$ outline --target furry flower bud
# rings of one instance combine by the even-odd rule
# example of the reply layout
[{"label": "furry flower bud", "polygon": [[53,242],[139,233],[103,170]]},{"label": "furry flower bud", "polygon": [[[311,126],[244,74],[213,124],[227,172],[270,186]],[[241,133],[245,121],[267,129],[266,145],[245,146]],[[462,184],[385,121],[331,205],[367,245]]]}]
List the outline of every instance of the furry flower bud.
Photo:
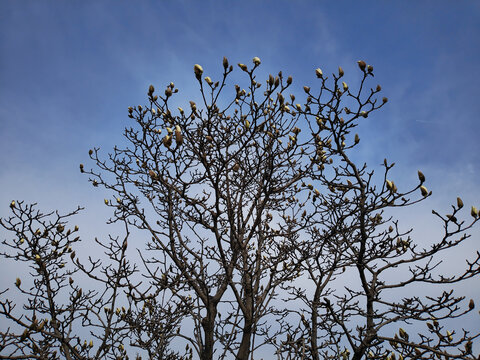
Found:
[{"label": "furry flower bud", "polygon": [[422,196],[426,197],[428,195],[428,191],[426,187],[422,185],[421,187],[420,185],[420,188]]},{"label": "furry flower bud", "polygon": [[457,205],[459,209],[463,207],[464,205],[462,199],[459,197],[457,197]]},{"label": "furry flower bud", "polygon": [[178,146],[182,144],[183,142],[183,137],[180,126],[178,125],[176,125],[175,130],[175,139]]},{"label": "furry flower bud", "polygon": [[479,212],[478,211],[476,207],[474,206],[472,206],[471,209],[471,213],[472,217],[476,218],[477,217]]},{"label": "furry flower bud", "polygon": [[197,64],[195,64],[194,67],[194,72],[197,79],[200,80],[203,73],[203,69],[201,65]]},{"label": "furry flower bud", "polygon": [[425,177],[423,173],[419,170],[418,173],[418,177],[421,183],[424,183],[425,181]]},{"label": "furry flower bud", "polygon": [[362,71],[365,71],[366,67],[366,65],[365,61],[361,60],[357,61],[357,63],[359,67]]}]

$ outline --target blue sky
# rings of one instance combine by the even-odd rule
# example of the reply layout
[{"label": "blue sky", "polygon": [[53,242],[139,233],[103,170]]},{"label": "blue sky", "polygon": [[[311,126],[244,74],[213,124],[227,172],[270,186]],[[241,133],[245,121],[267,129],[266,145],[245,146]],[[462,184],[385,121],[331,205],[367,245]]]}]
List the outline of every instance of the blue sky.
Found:
[{"label": "blue sky", "polygon": [[[378,81],[389,100],[387,106],[366,120],[359,131],[362,139],[359,155],[374,168],[386,157],[397,164],[395,184],[407,188],[415,184],[417,169],[422,169],[435,196],[424,204],[401,215],[415,227],[419,226],[418,236],[430,235],[431,208],[447,211],[458,195],[462,196],[467,207],[480,205],[479,177],[480,91],[480,2],[471,1],[269,1],[15,1],[1,0],[0,5],[0,203],[0,217],[7,216],[11,199],[39,202],[40,208],[67,211],[79,204],[88,208],[79,220],[87,227],[89,237],[109,232],[102,224],[108,212],[102,204],[107,194],[90,186],[78,170],[78,164],[84,161],[88,167],[87,152],[92,146],[100,146],[105,153],[122,140],[122,129],[128,125],[127,106],[145,103],[149,83],[160,89],[172,81],[179,87],[185,103],[198,92],[192,66],[198,62],[213,79],[220,74],[222,57],[227,56],[231,63],[250,63],[253,56],[262,58],[261,75],[281,71],[294,77],[294,90],[301,94],[303,85],[315,86],[314,68],[321,67],[325,73],[336,72],[339,64],[346,70],[345,80],[354,84],[360,77],[355,61],[363,59],[375,67],[374,87]],[[476,244],[470,249],[478,249],[479,233],[475,230]]]},{"label": "blue sky", "polygon": [[281,71],[294,76],[296,88],[315,83],[313,70],[319,66],[326,72],[333,72],[340,64],[347,72],[346,80],[358,80],[355,60],[364,59],[375,67],[376,81],[381,84],[391,102],[361,129],[365,131],[366,155],[382,158],[387,155],[401,166],[431,168],[435,177],[454,170],[478,179],[480,159],[476,134],[480,133],[478,90],[479,70],[480,6],[477,2],[427,1],[423,2],[339,1],[306,1],[156,1],[63,1],[1,1],[0,7],[0,119],[2,127],[0,146],[2,199],[35,197],[35,193],[64,188],[83,192],[85,181],[76,171],[88,148],[95,145],[108,149],[121,138],[122,127],[128,124],[125,107],[145,102],[147,86],[152,83],[161,88],[173,80],[187,99],[195,93],[197,85],[192,76],[192,64],[201,63],[207,73],[219,76],[222,56],[227,56],[232,63],[247,62],[254,56],[260,56],[265,74]]}]

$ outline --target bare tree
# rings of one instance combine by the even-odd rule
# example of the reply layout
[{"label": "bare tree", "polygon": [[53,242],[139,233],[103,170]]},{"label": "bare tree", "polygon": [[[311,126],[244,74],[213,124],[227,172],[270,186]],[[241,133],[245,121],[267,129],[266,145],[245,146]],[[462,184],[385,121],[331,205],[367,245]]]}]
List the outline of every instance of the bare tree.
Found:
[{"label": "bare tree", "polygon": [[[171,105],[178,90],[172,82],[158,95],[150,85],[147,105],[128,108],[128,113],[134,124],[125,130],[126,147],[118,147],[104,160],[98,148],[89,151],[95,169],[80,167],[95,187],[105,187],[113,196],[104,200],[114,213],[109,222],[123,224],[125,235],[98,242],[108,256],[107,266],[92,258],[81,262],[72,250],[79,239],[73,237],[78,228],[66,230],[66,219],[81,209],[62,217],[59,213],[43,215],[32,206],[11,202],[13,216],[1,221],[2,226],[14,234],[14,240],[5,240],[2,256],[31,263],[35,286],[27,291],[17,279],[17,286],[28,303],[19,313],[11,300],[1,300],[1,313],[13,326],[1,332],[0,358],[65,358],[69,359],[128,358],[126,346],[137,348],[150,359],[253,359],[263,349],[280,359],[399,358],[423,359],[444,358],[474,359],[472,344],[480,335],[463,330],[447,331],[443,322],[471,313],[475,303],[463,306],[464,299],[443,288],[479,275],[479,253],[461,274],[436,274],[441,255],[470,238],[466,232],[478,221],[478,209],[471,207],[472,220],[462,220],[463,201],[459,198],[450,215],[434,212],[443,222],[444,236],[428,249],[421,248],[388,212],[388,208],[412,206],[430,195],[423,174],[419,172],[419,185],[407,191],[399,190],[388,174],[393,166],[386,161],[380,177],[350,157],[360,140],[353,130],[365,118],[388,102],[386,98],[377,100],[382,87],[366,88],[374,68],[362,61],[357,62],[363,77],[355,92],[343,81],[343,68],[329,80],[319,68],[315,71],[320,89],[316,92],[305,86],[306,100],[296,104],[294,94],[286,95],[293,78],[270,74],[265,84],[256,81],[256,72],[261,60],[255,57],[251,68],[244,64],[237,64],[247,77],[245,89],[235,84],[232,100],[224,100],[233,68],[224,57],[222,79],[214,82],[198,64],[193,67],[202,99],[200,105],[191,101],[185,109]],[[146,251],[141,251],[142,272],[126,256],[129,237],[147,234]],[[443,292],[436,297],[398,295],[397,289],[407,290],[418,283],[438,284]],[[83,291],[71,277],[78,272],[97,284]],[[80,325],[90,331],[91,343],[73,330]],[[390,269],[405,269],[397,280],[388,276]],[[356,279],[357,286],[344,285],[346,279]],[[67,252],[73,260],[65,267]]]}]

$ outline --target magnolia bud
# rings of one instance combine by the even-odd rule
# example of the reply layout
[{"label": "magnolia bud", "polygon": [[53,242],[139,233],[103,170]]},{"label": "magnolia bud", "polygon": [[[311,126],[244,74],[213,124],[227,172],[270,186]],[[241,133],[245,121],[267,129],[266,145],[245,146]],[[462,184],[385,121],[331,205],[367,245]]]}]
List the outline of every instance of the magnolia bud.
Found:
[{"label": "magnolia bud", "polygon": [[355,139],[354,137],[355,144],[359,143],[360,139],[358,135],[359,134],[355,134]]},{"label": "magnolia bud", "polygon": [[194,67],[194,72],[197,79],[200,80],[202,73],[203,75],[203,70],[202,66],[198,65],[200,64],[195,64]]},{"label": "magnolia bud", "polygon": [[226,57],[223,57],[223,65],[224,69],[227,69],[229,65],[228,60]]},{"label": "magnolia bud", "polygon": [[92,155],[93,154],[93,150],[90,149],[88,153],[90,154],[88,155]]},{"label": "magnolia bud", "polygon": [[166,147],[170,147],[172,143],[172,136],[170,135],[166,135],[163,139],[163,143]]},{"label": "magnolia bud", "polygon": [[462,199],[459,197],[457,197],[457,205],[459,209],[463,207],[464,205]]},{"label": "magnolia bud", "polygon": [[388,190],[392,190],[393,188],[393,183],[389,180],[387,178],[386,182],[386,186]]},{"label": "magnolia bud", "polygon": [[289,76],[287,79],[287,84],[290,85],[291,84],[293,80],[292,76]]},{"label": "magnolia bud", "polygon": [[261,61],[259,57],[255,57],[252,59],[253,63],[257,66],[260,65]]},{"label": "magnolia bud", "polygon": [[18,288],[21,284],[21,279],[17,277],[16,280],[15,284]]},{"label": "magnolia bud", "polygon": [[455,216],[448,214],[446,216],[449,220],[450,221],[451,221],[455,223],[457,223],[458,220],[457,219]]},{"label": "magnolia bud", "polygon": [[473,308],[475,307],[474,300],[472,299],[470,299],[469,304],[469,310],[475,309]]},{"label": "magnolia bud", "polygon": [[471,213],[472,217],[476,218],[477,217],[479,212],[478,211],[476,207],[474,206],[472,206],[471,209]]},{"label": "magnolia bud", "polygon": [[365,71],[366,65],[365,61],[361,60],[360,60],[358,61],[357,62],[357,63],[359,67],[362,71]]},{"label": "magnolia bud", "polygon": [[339,77],[342,77],[344,75],[344,71],[340,65],[338,69],[339,75]]},{"label": "magnolia bud", "polygon": [[232,169],[233,169],[233,171],[237,172],[240,168],[240,164],[238,162],[236,163],[235,164]]},{"label": "magnolia bud", "polygon": [[64,231],[64,226],[60,224],[59,224],[56,229],[58,229],[56,230],[60,233]]},{"label": "magnolia bud", "polygon": [[406,340],[408,339],[408,335],[406,331],[402,328],[401,329],[400,327],[399,332],[400,337]]},{"label": "magnolia bud", "polygon": [[306,94],[307,92],[307,95],[310,91],[310,87],[306,86],[303,87],[303,88]]},{"label": "magnolia bud", "polygon": [[280,93],[279,92],[277,96],[280,104],[283,104],[285,100],[283,95]]},{"label": "magnolia bud", "polygon": [[109,203],[107,199],[104,199],[104,202],[107,206]]},{"label": "magnolia bud", "polygon": [[179,125],[176,125],[175,130],[175,137],[177,145],[181,145],[183,142],[183,136],[181,132],[181,129]]},{"label": "magnolia bud", "polygon": [[383,103],[387,103],[388,102],[388,98],[387,97],[383,97],[382,100]]},{"label": "magnolia bud", "polygon": [[246,65],[241,63],[238,63],[238,65],[243,71],[247,71],[248,69]]},{"label": "magnolia bud", "polygon": [[450,331],[447,331],[447,338],[450,343],[453,339],[452,335]]},{"label": "magnolia bud", "polygon": [[318,68],[315,70],[317,78],[321,78],[323,77],[323,73],[321,69],[319,68]]},{"label": "magnolia bud", "polygon": [[372,73],[373,71],[373,66],[372,65],[368,65],[367,68],[368,73]]},{"label": "magnolia bud", "polygon": [[347,91],[348,89],[348,84],[347,86],[346,82],[342,82],[343,87],[344,91]]},{"label": "magnolia bud", "polygon": [[421,183],[425,182],[425,177],[423,173],[419,170],[418,173],[418,177]]},{"label": "magnolia bud", "polygon": [[10,204],[10,207],[13,208],[15,207],[15,201],[12,200]]},{"label": "magnolia bud", "polygon": [[210,85],[213,83],[210,77],[206,76],[208,77],[205,77],[205,81]]},{"label": "magnolia bud", "polygon": [[80,166],[80,170],[82,174],[84,171],[84,166],[81,162]]},{"label": "magnolia bud", "polygon": [[426,187],[422,185],[421,187],[420,185],[420,188],[422,196],[426,197],[428,195],[428,191]]},{"label": "magnolia bud", "polygon": [[149,176],[153,179],[155,179],[157,176],[156,172],[153,170],[149,170]]},{"label": "magnolia bud", "polygon": [[38,331],[42,331],[45,325],[45,323],[49,320],[42,320],[39,324],[37,330]]},{"label": "magnolia bud", "polygon": [[148,94],[151,95],[154,93],[154,89],[155,90],[153,85],[150,85],[149,88]]}]

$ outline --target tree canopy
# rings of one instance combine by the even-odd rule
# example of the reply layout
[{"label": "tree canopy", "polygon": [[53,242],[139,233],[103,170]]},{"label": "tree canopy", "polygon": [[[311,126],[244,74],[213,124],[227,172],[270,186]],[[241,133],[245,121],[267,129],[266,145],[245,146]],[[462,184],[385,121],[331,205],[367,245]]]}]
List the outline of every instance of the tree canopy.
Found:
[{"label": "tree canopy", "polygon": [[[41,212],[35,205],[12,200],[10,217],[0,220],[8,235],[2,243],[2,257],[27,263],[34,286],[28,289],[18,277],[14,289],[1,292],[0,312],[4,325],[0,333],[0,358],[77,359],[120,359],[134,356],[152,359],[258,359],[259,355],[280,359],[478,359],[473,345],[480,335],[479,330],[449,328],[452,319],[474,316],[475,303],[454,291],[456,284],[477,276],[480,271],[480,253],[466,260],[464,272],[447,274],[436,270],[443,257],[470,238],[468,232],[479,220],[479,210],[457,198],[449,215],[434,211],[444,234],[426,246],[411,236],[412,229],[405,228],[390,214],[392,209],[413,206],[431,195],[424,174],[418,170],[418,184],[407,190],[390,178],[394,164],[385,159],[380,171],[369,167],[355,153],[361,139],[354,129],[388,102],[380,85],[371,85],[374,67],[359,60],[360,82],[350,88],[341,67],[331,77],[316,68],[317,88],[303,87],[304,94],[291,94],[292,77],[277,73],[262,83],[256,79],[261,60],[255,56],[251,65],[237,64],[245,79],[244,86],[227,82],[235,68],[224,58],[222,75],[216,82],[197,64],[193,68],[202,101],[190,101],[182,108],[173,106],[180,91],[172,82],[159,92],[151,84],[146,104],[127,108],[133,125],[125,129],[126,146],[117,146],[106,156],[96,147],[88,152],[94,166],[79,165],[93,186],[106,189],[105,205],[112,209],[111,222],[123,225],[124,235],[96,241],[105,250],[105,259],[80,259],[74,251],[81,241],[78,227],[69,224],[80,208],[66,214]],[[134,263],[126,251],[133,242],[138,249],[142,263]],[[83,275],[92,281],[90,289],[78,285],[75,277]],[[25,301],[22,308],[8,296],[17,291]],[[419,285],[434,285],[432,293],[418,293]]]}]

